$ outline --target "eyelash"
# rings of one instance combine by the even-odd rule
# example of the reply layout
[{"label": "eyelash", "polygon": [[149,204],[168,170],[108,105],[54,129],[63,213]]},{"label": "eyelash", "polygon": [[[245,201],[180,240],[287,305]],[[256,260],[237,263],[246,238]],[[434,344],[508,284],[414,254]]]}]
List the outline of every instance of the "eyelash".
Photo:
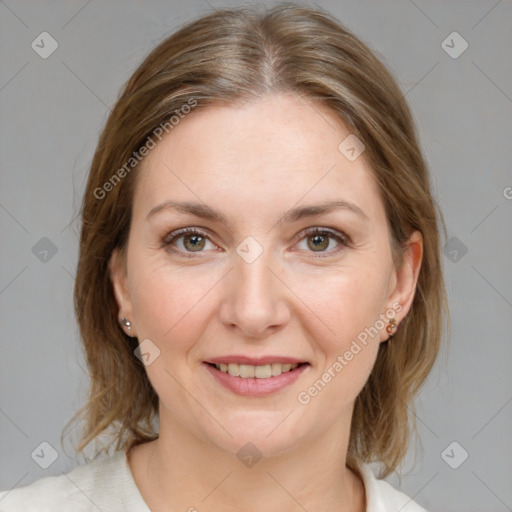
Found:
[{"label": "eyelash", "polygon": [[[300,242],[302,239],[318,235],[326,236],[327,235],[335,240],[340,244],[341,248],[329,251],[319,251],[319,254],[327,254],[327,256],[312,256],[315,258],[325,258],[337,253],[345,247],[350,246],[350,239],[345,233],[341,233],[325,228],[309,228],[301,233],[298,237]],[[166,235],[162,241],[162,247],[165,248],[169,247],[174,252],[185,257],[190,258],[198,257],[195,252],[177,250],[171,243],[187,234],[193,234],[198,235],[212,242],[208,234],[196,228],[184,228]],[[204,251],[198,251],[199,253]]]}]

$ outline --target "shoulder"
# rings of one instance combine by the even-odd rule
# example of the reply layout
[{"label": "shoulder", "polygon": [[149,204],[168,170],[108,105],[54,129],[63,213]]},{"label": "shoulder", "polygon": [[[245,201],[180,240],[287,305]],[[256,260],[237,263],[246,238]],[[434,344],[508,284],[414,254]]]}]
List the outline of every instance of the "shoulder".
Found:
[{"label": "shoulder", "polygon": [[364,483],[367,503],[366,512],[428,512],[405,494],[395,488],[385,480],[377,479],[370,465],[364,463],[359,461],[357,466]]},{"label": "shoulder", "polygon": [[51,476],[42,478],[29,485],[7,491],[0,492],[0,512],[38,512],[49,511],[56,512],[63,511],[85,512],[101,510],[105,512],[112,510],[119,510],[123,508],[123,500],[122,493],[112,491],[113,489],[120,490],[124,485],[125,471],[124,462],[125,452],[121,451],[111,456],[103,458],[75,468],[71,471],[58,476]]}]

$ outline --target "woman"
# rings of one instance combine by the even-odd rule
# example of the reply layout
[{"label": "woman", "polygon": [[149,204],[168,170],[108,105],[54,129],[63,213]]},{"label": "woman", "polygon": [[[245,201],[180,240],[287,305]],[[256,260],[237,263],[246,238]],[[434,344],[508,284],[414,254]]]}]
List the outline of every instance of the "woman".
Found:
[{"label": "woman", "polygon": [[116,443],[114,454],[75,468],[72,472],[0,494],[0,510],[204,511],[331,510],[339,512],[424,511],[410,498],[374,476],[369,462],[381,463],[381,478],[397,469],[408,448],[412,401],[435,362],[447,313],[438,234],[442,219],[431,194],[429,179],[408,107],[394,79],[366,46],[326,13],[285,3],[263,13],[253,8],[219,10],[186,26],[160,44],[133,74],[113,109],[98,143],[83,201],[80,252],[75,291],[75,306],[91,377],[90,400],[83,410],[87,423],[78,451],[108,432]]}]

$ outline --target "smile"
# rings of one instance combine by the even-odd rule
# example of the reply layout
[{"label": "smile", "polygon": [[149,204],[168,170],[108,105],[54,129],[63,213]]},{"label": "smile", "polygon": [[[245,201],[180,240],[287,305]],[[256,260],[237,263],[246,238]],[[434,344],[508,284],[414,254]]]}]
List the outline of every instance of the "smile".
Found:
[{"label": "smile", "polygon": [[292,362],[271,362],[267,360],[264,364],[255,365],[238,362],[215,362],[211,361],[203,363],[204,367],[210,374],[216,382],[233,393],[248,397],[261,397],[278,392],[292,385],[304,372],[308,372],[312,366],[308,363]]}]

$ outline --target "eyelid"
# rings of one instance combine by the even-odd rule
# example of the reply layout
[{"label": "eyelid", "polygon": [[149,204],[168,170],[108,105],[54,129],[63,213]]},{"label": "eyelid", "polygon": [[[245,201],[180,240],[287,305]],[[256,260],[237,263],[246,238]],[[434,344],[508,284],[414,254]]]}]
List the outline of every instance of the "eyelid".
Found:
[{"label": "eyelid", "polygon": [[198,234],[211,241],[210,235],[205,231],[200,228],[190,227],[182,228],[171,232],[165,235],[162,241],[162,245],[165,246],[169,244],[176,239],[188,233],[193,234]]},{"label": "eyelid", "polygon": [[318,226],[318,227],[307,228],[303,230],[298,234],[296,238],[302,239],[305,235],[310,236],[316,234],[328,234],[335,238],[340,238],[341,242],[347,245],[351,245],[351,240],[349,236],[344,232],[336,229],[325,227]]}]

